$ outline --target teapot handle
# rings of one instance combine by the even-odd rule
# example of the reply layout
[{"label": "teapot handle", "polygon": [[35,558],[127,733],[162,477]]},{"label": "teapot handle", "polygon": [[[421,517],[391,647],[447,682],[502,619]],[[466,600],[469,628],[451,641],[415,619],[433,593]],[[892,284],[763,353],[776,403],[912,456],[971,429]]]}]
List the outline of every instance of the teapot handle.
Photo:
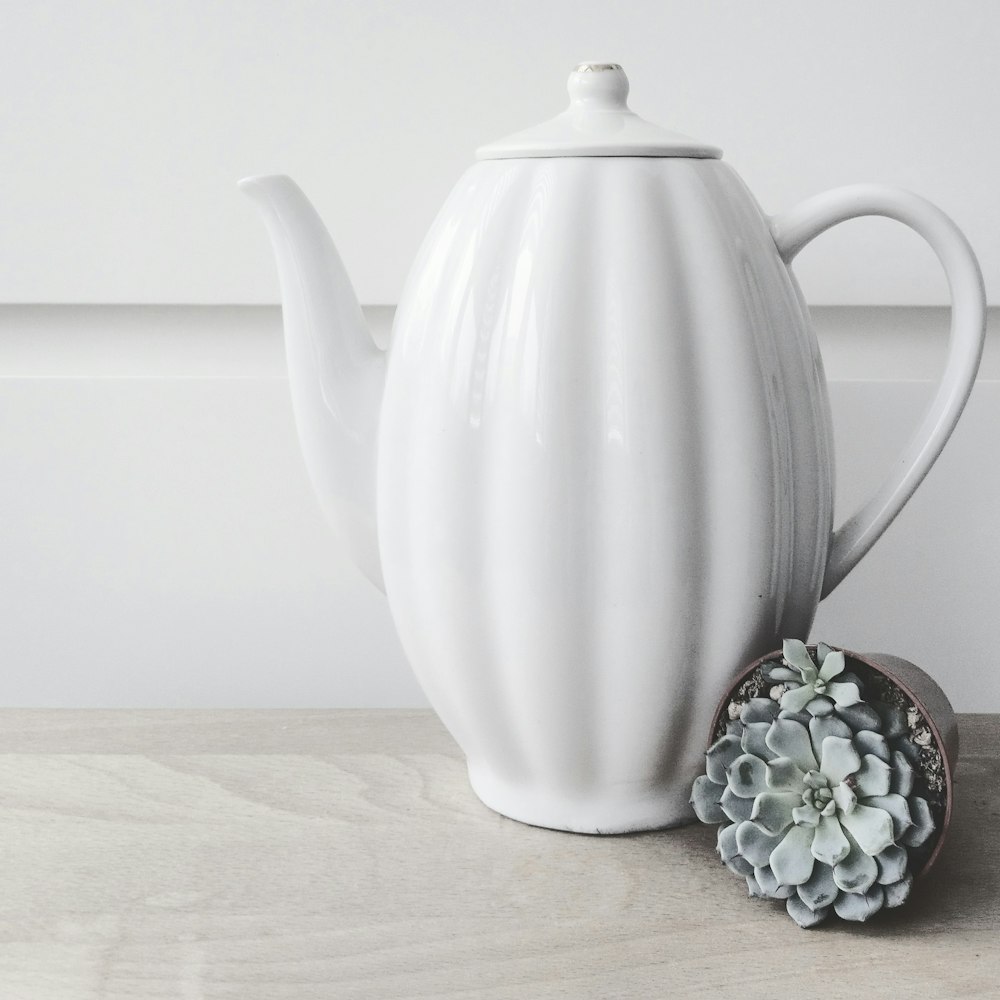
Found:
[{"label": "teapot handle", "polygon": [[945,369],[935,396],[916,431],[875,494],[833,533],[820,598],[825,598],[842,581],[878,539],[913,494],[940,453],[953,430],[973,387],[983,348],[985,332],[985,292],[981,271],[970,245],[955,223],[932,203],[909,192],[892,187],[866,184],[840,188],[812,197],[787,212],[771,219],[771,231],[782,260],[788,265],[807,243],[837,223],[861,216],[880,216],[894,219],[913,229],[928,242],[945,270],[952,299],[949,351]]}]

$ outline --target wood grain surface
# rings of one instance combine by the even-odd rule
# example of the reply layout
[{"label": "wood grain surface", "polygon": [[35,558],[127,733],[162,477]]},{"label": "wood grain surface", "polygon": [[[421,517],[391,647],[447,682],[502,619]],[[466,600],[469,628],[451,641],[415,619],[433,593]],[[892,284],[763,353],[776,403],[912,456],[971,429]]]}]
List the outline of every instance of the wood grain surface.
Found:
[{"label": "wood grain surface", "polygon": [[657,833],[602,838],[545,831],[504,819],[481,805],[469,789],[459,751],[432,714],[424,711],[138,711],[6,710],[0,713],[0,1000],[146,1000],[208,998],[279,1000],[399,998],[774,997],[1000,997],[1000,716],[961,716],[962,746],[953,823],[943,855],[906,906],[860,926],[834,922],[811,932],[795,928],[779,904],[751,900],[714,854],[714,830],[699,826]]}]

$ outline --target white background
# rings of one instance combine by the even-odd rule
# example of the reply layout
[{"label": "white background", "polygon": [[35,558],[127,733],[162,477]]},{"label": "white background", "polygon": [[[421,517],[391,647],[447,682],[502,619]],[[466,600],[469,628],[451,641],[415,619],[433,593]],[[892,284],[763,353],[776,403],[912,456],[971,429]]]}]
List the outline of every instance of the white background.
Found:
[{"label": "white background", "polygon": [[[981,258],[991,298],[1000,286],[1000,163],[999,6],[982,2],[938,2],[488,3],[32,2],[0,5],[0,351],[0,644],[5,661],[0,703],[25,705],[409,705],[423,703],[395,639],[384,599],[351,568],[320,518],[297,453],[280,350],[277,281],[257,213],[233,186],[240,175],[281,170],[296,177],[324,213],[365,304],[393,304],[422,233],[476,146],[561,111],[566,73],[581,59],[619,60],[632,79],[632,107],[649,118],[720,145],[768,211],[777,211],[818,190],[863,179],[901,184],[934,199],[961,224]],[[1000,366],[992,337],[983,374],[952,444],[900,520],[821,610],[814,639],[906,656],[936,673],[961,710],[1000,710],[991,636],[1000,587],[1000,480],[995,429],[1000,425]],[[815,312],[830,376],[838,443],[840,516],[865,497],[916,421],[943,358],[947,310],[947,290],[929,250],[903,228],[875,220],[844,225],[805,252],[795,266]],[[384,337],[392,310],[368,310]]]},{"label": "white background", "polygon": [[[991,277],[1000,271],[998,81],[1000,18],[996,4],[979,0],[756,0],[582,2],[578,0],[339,0],[5,0],[0,6],[0,168],[3,224],[0,228],[0,300],[11,302],[269,303],[277,300],[277,284],[257,222],[233,187],[237,176],[281,171],[296,177],[327,218],[363,303],[395,304],[410,260],[439,205],[478,145],[551,116],[566,106],[565,79],[576,62],[618,60],[630,75],[634,110],[664,125],[720,145],[768,212],[776,212],[817,191],[855,181],[883,181],[914,189],[940,204],[967,232]],[[858,222],[823,240],[798,267],[815,303],[943,304],[945,287],[926,248],[888,222]]]}]

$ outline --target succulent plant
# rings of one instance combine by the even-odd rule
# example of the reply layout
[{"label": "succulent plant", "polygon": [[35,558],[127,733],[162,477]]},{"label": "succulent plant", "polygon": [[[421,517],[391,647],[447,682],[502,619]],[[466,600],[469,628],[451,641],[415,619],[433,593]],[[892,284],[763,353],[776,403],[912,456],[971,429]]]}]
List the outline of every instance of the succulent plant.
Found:
[{"label": "succulent plant", "polygon": [[845,654],[825,646],[818,647],[815,664],[803,643],[785,642],[781,661],[762,665],[763,679],[780,682],[768,698],[752,696],[706,753],[706,772],[694,782],[692,804],[703,823],[720,823],[716,848],[726,866],[746,879],[751,896],[785,900],[788,913],[803,928],[822,922],[832,910],[846,920],[864,921],[882,908],[899,906],[908,898],[912,881],[910,851],[926,843],[937,828],[929,804],[919,792],[919,749],[910,738],[910,727],[903,708],[863,700],[863,684],[855,675],[845,675]]},{"label": "succulent plant", "polygon": [[845,670],[845,657],[843,652],[820,643],[817,648],[817,663],[813,662],[805,645],[799,640],[786,640],[783,644],[783,661],[772,666],[767,672],[769,679],[785,683],[779,699],[781,708],[790,712],[808,711],[813,716],[830,714],[836,708],[850,707],[861,702],[860,686],[856,681],[843,677],[840,682],[832,680]]}]

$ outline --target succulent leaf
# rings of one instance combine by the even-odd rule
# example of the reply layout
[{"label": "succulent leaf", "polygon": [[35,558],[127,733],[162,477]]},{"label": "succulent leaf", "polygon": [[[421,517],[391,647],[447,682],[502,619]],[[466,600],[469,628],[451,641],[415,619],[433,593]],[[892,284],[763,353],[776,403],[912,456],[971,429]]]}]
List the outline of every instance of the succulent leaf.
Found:
[{"label": "succulent leaf", "polygon": [[828,698],[824,696],[816,696],[806,706],[806,714],[809,716],[828,716],[832,714],[834,710],[834,703]]},{"label": "succulent leaf", "polygon": [[770,867],[754,868],[754,876],[762,892],[767,898],[776,899],[787,899],[796,892],[794,886],[784,885],[779,882]]},{"label": "succulent leaf", "polygon": [[865,754],[862,758],[862,763],[860,768],[854,776],[857,795],[862,798],[869,796],[880,796],[889,794],[891,782],[891,769],[889,765],[873,754]]},{"label": "succulent leaf", "polygon": [[717,834],[717,850],[723,862],[728,862],[739,854],[739,850],[736,835],[736,826],[734,825],[720,827]]},{"label": "succulent leaf", "polygon": [[834,881],[832,868],[828,864],[817,863],[809,880],[797,887],[797,893],[800,899],[812,910],[824,909],[833,903],[840,890]]},{"label": "succulent leaf", "polygon": [[792,810],[793,821],[796,825],[805,827],[816,828],[819,824],[822,815],[821,811],[811,804],[804,804]]},{"label": "succulent leaf", "polygon": [[804,710],[800,712],[792,712],[782,709],[779,713],[778,718],[784,720],[791,720],[804,727],[807,727],[812,716],[808,711]]},{"label": "succulent leaf", "polygon": [[917,847],[922,846],[934,831],[935,825],[927,801],[920,796],[912,796],[908,801],[913,824],[902,838],[902,843],[908,846]]},{"label": "succulent leaf", "polygon": [[851,847],[850,851],[846,858],[833,868],[833,874],[834,880],[838,887],[846,893],[858,893],[865,892],[875,882],[878,872],[877,865],[874,859],[868,855],[854,842],[848,837]]},{"label": "succulent leaf", "polygon": [[[823,816],[819,822],[811,844],[811,851],[815,859],[831,868],[845,859],[850,851],[850,844],[842,829],[839,819],[835,816]],[[832,882],[832,870],[830,876]]]},{"label": "succulent leaf", "polygon": [[818,763],[813,753],[808,730],[799,722],[779,717],[771,725],[766,736],[765,742],[778,756],[787,757],[794,761],[804,773],[818,768]]},{"label": "succulent leaf", "polygon": [[881,884],[886,885],[896,883],[905,877],[907,869],[908,857],[906,850],[896,845],[892,845],[877,856],[876,861],[879,873],[877,881]]},{"label": "succulent leaf", "polygon": [[825,664],[825,659],[834,650],[829,645],[823,642],[819,642],[817,645],[817,663],[821,666]]},{"label": "succulent leaf", "polygon": [[766,792],[755,797],[751,814],[751,819],[759,825],[766,833],[775,836],[787,829],[793,822],[792,810],[801,803],[803,797],[793,792]]},{"label": "succulent leaf", "polygon": [[728,772],[728,785],[737,796],[748,798],[753,798],[767,790],[767,764],[759,758],[751,754],[742,754],[731,763]]},{"label": "succulent leaf", "polygon": [[910,873],[897,882],[884,886],[885,901],[884,905],[888,908],[892,908],[897,907],[905,903],[909,896],[912,887],[913,877]]},{"label": "succulent leaf", "polygon": [[890,762],[890,749],[884,736],[874,731],[862,729],[854,733],[853,739],[854,745],[859,754],[872,754],[885,762]]},{"label": "succulent leaf", "polygon": [[875,856],[893,843],[893,819],[885,810],[876,807],[868,806],[858,803],[850,813],[842,813],[839,820],[866,855]]},{"label": "succulent leaf", "polygon": [[796,688],[789,688],[782,696],[780,700],[781,708],[786,711],[795,713],[803,711],[812,702],[815,697],[814,687],[809,684],[803,684]]},{"label": "succulent leaf", "polygon": [[722,795],[720,802],[721,807],[727,817],[735,823],[742,822],[751,818],[754,803],[754,799],[743,798],[733,793],[732,789],[727,786]]},{"label": "succulent leaf", "polygon": [[897,750],[892,752],[892,770],[890,792],[907,797],[913,792],[916,772],[910,762],[904,754]]},{"label": "succulent leaf", "polygon": [[860,732],[865,730],[878,733],[882,725],[881,719],[877,712],[864,702],[858,703],[837,708],[837,712],[855,732]]},{"label": "succulent leaf", "polygon": [[858,705],[861,701],[861,692],[856,684],[848,682],[833,682],[826,685],[826,693],[834,702],[839,709]]},{"label": "succulent leaf", "polygon": [[740,712],[740,721],[746,724],[753,723],[770,723],[777,716],[778,708],[777,704],[769,698],[751,698]]},{"label": "succulent leaf", "polygon": [[810,848],[813,840],[813,831],[806,827],[793,825],[773,850],[770,857],[770,867],[778,882],[787,886],[797,886],[807,881],[812,874],[814,859]]},{"label": "succulent leaf", "polygon": [[829,682],[834,677],[843,672],[845,668],[845,657],[843,651],[836,651],[830,650],[827,646],[828,651],[825,656],[820,657],[818,648],[817,651],[817,659],[820,663],[818,674],[819,679]]},{"label": "succulent leaf", "polygon": [[844,739],[834,736],[828,736],[823,740],[821,755],[822,761],[821,770],[832,785],[838,784],[850,775],[856,773],[861,766],[861,759],[850,739]]},{"label": "succulent leaf", "polygon": [[770,722],[759,722],[755,723],[748,723],[742,735],[742,748],[744,752],[751,753],[765,761],[770,761],[778,755],[768,747],[765,741],[767,733],[770,728]]},{"label": "succulent leaf", "polygon": [[797,671],[804,683],[811,683],[815,681],[819,672],[812,660],[804,643],[800,640],[784,640],[782,648],[783,656],[788,665]]},{"label": "succulent leaf", "polygon": [[706,772],[709,778],[718,784],[723,785],[727,784],[727,772],[730,765],[742,752],[741,742],[738,737],[731,735],[724,735],[713,744],[706,753]]},{"label": "succulent leaf", "polygon": [[908,728],[906,720],[906,714],[903,709],[898,706],[877,702],[873,705],[883,721],[881,731],[889,740],[908,734]]},{"label": "succulent leaf", "polygon": [[875,796],[864,799],[864,804],[875,807],[888,813],[892,819],[893,829],[893,840],[899,843],[913,824],[912,814],[907,799],[899,795],[891,794],[883,796]]},{"label": "succulent leaf", "polygon": [[797,896],[790,896],[786,902],[786,909],[789,915],[800,928],[809,929],[821,923],[828,916],[829,908],[811,909]]},{"label": "succulent leaf", "polygon": [[821,758],[823,740],[828,736],[834,736],[846,739],[851,739],[853,734],[848,725],[835,715],[830,714],[825,716],[811,718],[808,723],[811,743],[814,755],[817,759]]},{"label": "succulent leaf", "polygon": [[842,919],[860,922],[864,922],[880,910],[884,904],[884,891],[880,885],[874,885],[864,893],[841,893],[834,904],[835,911]]},{"label": "succulent leaf", "polygon": [[744,858],[740,855],[737,855],[725,862],[726,867],[735,874],[741,877],[752,877],[754,869],[752,865]]},{"label": "succulent leaf", "polygon": [[853,811],[857,803],[857,797],[853,790],[845,783],[841,783],[833,788],[833,799],[839,812],[845,815]]},{"label": "succulent leaf", "polygon": [[774,759],[767,764],[766,771],[766,778],[768,786],[772,789],[782,791],[793,791],[800,792],[803,788],[804,772],[790,758],[780,757]]},{"label": "succulent leaf", "polygon": [[769,865],[772,852],[781,841],[781,834],[775,837],[767,834],[755,823],[747,821],[738,825],[736,831],[736,839],[740,854],[751,864],[755,867],[765,867]]},{"label": "succulent leaf", "polygon": [[701,775],[695,781],[692,788],[692,796],[690,802],[699,820],[704,823],[715,823],[725,821],[726,815],[721,805],[722,786],[712,781],[708,775]]},{"label": "succulent leaf", "polygon": [[801,676],[799,672],[783,665],[776,661],[763,665],[762,670],[764,675],[769,681],[782,682],[792,681],[796,683],[801,683]]}]

